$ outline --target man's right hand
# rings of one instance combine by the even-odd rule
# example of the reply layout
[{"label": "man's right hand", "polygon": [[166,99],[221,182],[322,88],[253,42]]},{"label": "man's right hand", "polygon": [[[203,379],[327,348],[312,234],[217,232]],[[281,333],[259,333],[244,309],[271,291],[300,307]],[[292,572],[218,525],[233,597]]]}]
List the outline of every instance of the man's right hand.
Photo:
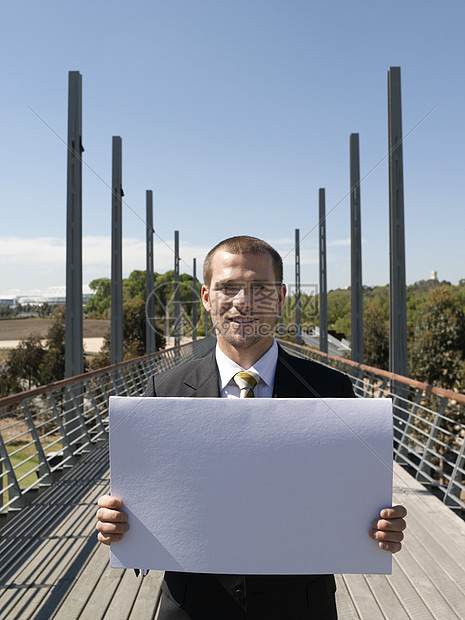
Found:
[{"label": "man's right hand", "polygon": [[99,508],[97,512],[97,517],[98,521],[96,527],[98,534],[98,540],[102,543],[108,545],[113,542],[116,542],[122,539],[125,532],[129,529],[128,521],[128,515],[122,511],[123,501],[119,498],[108,495],[105,495],[99,498],[98,503]]}]

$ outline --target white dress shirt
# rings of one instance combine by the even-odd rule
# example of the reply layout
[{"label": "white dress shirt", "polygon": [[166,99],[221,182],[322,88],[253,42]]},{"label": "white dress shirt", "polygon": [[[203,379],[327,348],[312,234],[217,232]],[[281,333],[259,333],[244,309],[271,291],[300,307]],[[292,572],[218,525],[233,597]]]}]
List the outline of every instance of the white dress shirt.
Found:
[{"label": "white dress shirt", "polygon": [[273,394],[274,379],[278,357],[278,347],[274,338],[273,344],[263,356],[249,368],[244,368],[240,366],[233,361],[216,345],[216,360],[219,372],[220,397],[225,398],[240,398],[240,390],[233,378],[236,373],[240,371],[254,372],[260,376],[260,380],[254,388],[254,395],[258,398],[270,398]]}]

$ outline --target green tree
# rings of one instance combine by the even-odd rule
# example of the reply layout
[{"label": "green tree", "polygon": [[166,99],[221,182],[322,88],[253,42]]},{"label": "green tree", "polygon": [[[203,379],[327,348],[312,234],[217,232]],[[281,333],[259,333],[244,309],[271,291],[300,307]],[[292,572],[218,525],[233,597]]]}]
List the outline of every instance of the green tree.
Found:
[{"label": "green tree", "polygon": [[460,302],[459,297],[454,294],[450,286],[440,286],[431,290],[428,299],[419,311],[418,322],[414,329],[414,340],[410,347],[409,364],[409,376],[430,384],[452,389],[457,388],[463,390],[465,386],[464,366],[465,358],[465,314]]},{"label": "green tree", "polygon": [[[126,360],[141,356],[145,354],[146,331],[146,323],[145,302],[141,299],[128,299],[123,304],[123,359]],[[109,328],[104,337],[104,342],[100,351],[92,360],[90,365],[91,369],[98,369],[110,365],[111,361],[110,355],[111,347],[111,328]],[[162,336],[156,332],[156,350],[164,347],[164,340]]]},{"label": "green tree", "polygon": [[45,345],[42,341],[41,336],[33,334],[22,340],[16,348],[12,350],[8,361],[0,371],[0,393],[4,395],[24,389],[24,381],[28,389],[63,379],[65,374],[65,306],[54,308],[52,324],[47,333]]},{"label": "green tree", "polygon": [[32,387],[41,385],[40,365],[45,355],[45,350],[42,344],[40,335],[32,334],[21,341],[16,348],[12,350],[8,364],[8,371],[12,381],[26,381],[27,389],[32,389]]},{"label": "green tree", "polygon": [[145,354],[146,325],[145,302],[141,299],[128,299],[123,305],[123,327],[124,359],[129,359],[141,356]]},{"label": "green tree", "polygon": [[44,355],[39,367],[40,384],[46,384],[61,380],[65,375],[65,336],[66,332],[65,313],[65,306],[59,306],[53,311],[52,320],[52,324],[48,331]]},{"label": "green tree", "polygon": [[350,339],[351,324],[350,315],[351,294],[349,289],[346,290],[338,289],[328,293],[327,303],[328,309],[328,328],[345,334],[346,337]]},{"label": "green tree", "polygon": [[[164,274],[157,274],[155,285],[155,315],[159,320],[163,320],[168,310],[171,319],[174,314],[174,271],[170,270]],[[192,314],[194,299],[197,306],[198,329],[202,323],[201,318],[203,306],[201,304],[201,284],[197,281],[194,295],[192,275],[184,274],[180,274],[179,283],[179,295],[181,304],[184,312],[184,316],[190,321]]]},{"label": "green tree", "polygon": [[39,311],[39,315],[41,318],[49,316],[53,314],[53,306],[52,306],[47,302],[46,302],[40,306]]},{"label": "green tree", "polygon": [[[85,310],[90,317],[97,318],[108,318],[111,310],[111,280],[107,278],[99,278],[91,282],[89,286],[95,292],[86,305]],[[155,317],[165,317],[167,305],[171,315],[173,314],[174,292],[174,271],[170,270],[163,274],[154,273],[154,283]],[[122,282],[123,294],[123,302],[132,299],[146,300],[146,272],[142,270],[135,270]],[[185,274],[180,274],[180,299],[185,313],[190,317],[192,316],[193,299],[192,276]],[[199,317],[201,308],[200,299],[201,284],[197,280],[196,292],[198,315]]]},{"label": "green tree", "polygon": [[100,278],[90,282],[89,286],[94,293],[87,303],[85,309],[86,313],[97,318],[108,318],[109,311],[111,306],[111,280],[107,278]]},{"label": "green tree", "polygon": [[146,272],[141,270],[135,270],[130,273],[129,277],[123,280],[123,300],[139,298],[140,299],[145,300],[146,296]]},{"label": "green tree", "polygon": [[374,287],[363,287],[363,296],[364,308],[368,308],[372,302],[376,302],[382,309],[386,319],[389,320],[389,286],[376,286]]},{"label": "green tree", "polygon": [[9,364],[5,364],[0,367],[0,398],[21,391],[21,387],[19,378],[13,375],[10,368]]},{"label": "green tree", "polygon": [[385,370],[389,370],[389,325],[386,319],[384,310],[376,300],[373,300],[369,306],[364,310],[364,363],[371,366]]}]

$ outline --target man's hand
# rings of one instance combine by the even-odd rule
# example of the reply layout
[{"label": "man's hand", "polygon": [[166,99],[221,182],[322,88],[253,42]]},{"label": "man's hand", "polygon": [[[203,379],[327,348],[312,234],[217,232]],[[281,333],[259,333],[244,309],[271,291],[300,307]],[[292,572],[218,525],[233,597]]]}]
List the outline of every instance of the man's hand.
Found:
[{"label": "man's hand", "polygon": [[406,508],[400,505],[390,507],[380,510],[380,517],[373,520],[371,524],[372,528],[369,533],[371,538],[378,541],[378,544],[381,549],[394,553],[399,552],[402,546],[401,543],[404,537],[403,532],[407,526],[404,518],[407,514]]},{"label": "man's hand", "polygon": [[98,521],[96,527],[98,534],[98,540],[104,544],[108,545],[113,542],[116,542],[122,539],[124,534],[129,528],[127,521],[128,517],[126,513],[121,510],[123,504],[122,499],[108,495],[104,495],[98,499],[99,508],[97,512],[97,517]]}]

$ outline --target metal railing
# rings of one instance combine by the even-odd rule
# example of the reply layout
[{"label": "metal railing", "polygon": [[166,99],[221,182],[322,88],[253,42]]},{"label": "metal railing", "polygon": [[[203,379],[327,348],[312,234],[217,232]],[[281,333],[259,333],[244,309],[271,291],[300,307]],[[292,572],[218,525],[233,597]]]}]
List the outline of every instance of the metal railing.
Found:
[{"label": "metal railing", "polygon": [[279,343],[290,353],[297,356],[310,359],[348,374],[352,381],[356,395],[362,397],[391,397],[393,401],[394,435],[394,458],[422,483],[426,485],[447,505],[456,510],[461,511],[465,509],[465,395],[453,391],[435,387],[395,374],[345,359],[324,354],[317,350],[283,341]]},{"label": "metal railing", "polygon": [[[182,362],[204,356],[215,345],[215,339],[210,337],[58,382],[29,391],[0,399],[0,514],[21,509],[39,488],[48,485],[67,468],[73,466],[81,455],[89,451],[94,443],[106,437],[109,395],[141,396],[150,376],[169,369]],[[394,414],[394,457],[421,482],[428,485],[447,505],[457,510],[465,510],[465,395],[434,387],[378,369],[322,353],[310,348],[280,341],[281,345],[293,355],[314,360],[347,373],[352,380],[356,394],[361,397],[392,397]]]},{"label": "metal railing", "polygon": [[152,375],[169,369],[180,363],[206,355],[213,347],[216,341],[212,336],[180,346],[90,372],[35,389],[0,399],[0,514],[20,510],[41,487],[48,486],[69,467],[73,466],[82,455],[90,451],[96,442],[106,437],[109,401],[111,395],[137,396],[143,394],[148,380]]}]

